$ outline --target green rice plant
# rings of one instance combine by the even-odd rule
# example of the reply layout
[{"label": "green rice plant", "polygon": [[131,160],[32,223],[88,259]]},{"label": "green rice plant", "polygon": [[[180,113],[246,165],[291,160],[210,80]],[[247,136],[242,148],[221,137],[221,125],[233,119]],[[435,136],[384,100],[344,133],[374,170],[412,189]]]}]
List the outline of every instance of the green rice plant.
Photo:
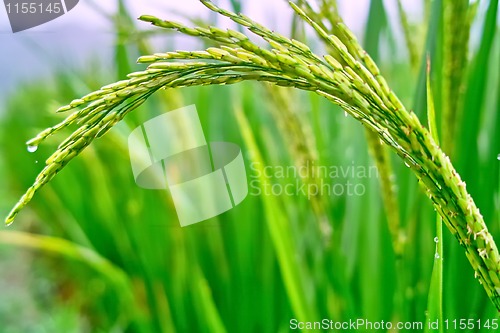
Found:
[{"label": "green rice plant", "polygon": [[442,110],[442,127],[441,131],[443,139],[443,150],[449,154],[453,154],[453,144],[457,129],[457,120],[461,118],[459,104],[462,101],[463,95],[464,74],[467,67],[468,48],[470,28],[472,23],[478,2],[474,5],[470,6],[468,1],[444,1],[444,15],[443,22],[444,30],[443,37],[443,62],[445,65],[443,69],[443,93],[441,106]]},{"label": "green rice plant", "polygon": [[[435,320],[443,323],[443,250],[443,229],[441,216],[437,213],[436,230],[436,236],[434,240],[436,244],[436,249],[433,269],[429,291],[427,319],[428,323]],[[429,130],[435,142],[439,143],[438,131],[437,131],[435,107],[434,102],[434,98],[431,87],[430,72],[430,61],[428,58],[427,77],[426,83],[427,89],[427,103],[428,125]],[[426,332],[432,331],[429,325],[426,325],[425,333]],[[440,332],[444,332],[444,329],[441,325],[438,330]]]},{"label": "green rice plant", "polygon": [[[388,85],[374,61],[360,46],[356,38],[343,23],[337,23],[333,28],[334,34],[330,34],[295,3],[289,3],[295,13],[311,26],[328,47],[334,50],[331,55],[318,56],[305,44],[272,31],[243,15],[230,12],[215,6],[211,1],[201,0],[203,4],[213,11],[229,18],[268,43],[270,49],[259,46],[242,33],[234,30],[224,30],[214,27],[188,27],[177,22],[165,21],[150,15],[141,16],[141,20],[169,30],[176,30],[186,35],[207,38],[219,45],[202,51],[179,51],[153,54],[139,58],[139,63],[149,64],[146,70],[129,74],[127,79],[105,86],[98,90],[73,101],[69,105],[59,108],[58,113],[77,109],[59,124],[43,131],[27,144],[32,151],[48,137],[71,125],[78,124],[78,129],[70,135],[46,161],[46,165],[31,186],[6,218],[6,225],[11,224],[17,215],[30,201],[38,190],[52,180],[54,176],[96,139],[102,136],[127,115],[160,89],[222,84],[232,84],[244,81],[264,81],[280,86],[291,87],[314,92],[339,106],[373,132],[398,155],[417,177],[447,227],[465,249],[466,255],[477,277],[496,308],[500,310],[500,275],[498,250],[480,212],[450,160],[440,148],[427,128],[422,125],[415,113],[408,111]],[[219,327],[219,322],[215,319],[214,328]],[[207,299],[206,306],[211,307],[211,302]]]},{"label": "green rice plant", "polygon": [[0,244],[5,244],[32,249],[55,255],[67,259],[79,262],[87,266],[103,276],[108,283],[115,289],[117,303],[123,311],[116,320],[116,325],[121,327],[128,324],[129,320],[138,314],[135,304],[134,296],[131,292],[131,282],[123,270],[117,267],[94,251],[88,248],[80,246],[69,241],[54,237],[35,235],[29,233],[16,231],[0,231]]},{"label": "green rice plant", "polygon": [[[392,238],[394,251],[398,257],[401,257],[403,250],[404,237],[400,227],[399,206],[397,205],[395,191],[395,176],[393,172],[387,147],[381,143],[376,133],[367,127],[365,131],[370,152],[378,169],[380,176],[380,183],[383,201]],[[335,0],[323,0],[318,3],[320,9],[317,13],[307,1],[297,1],[295,2],[300,9],[319,26],[330,35],[337,35],[344,45],[350,45],[349,35],[344,34],[337,28],[339,24],[343,25],[343,21],[338,12]],[[373,59],[378,58],[378,42],[383,26],[387,24],[385,9],[381,1],[376,0],[371,2],[364,43],[367,50]],[[330,56],[339,57],[338,51],[325,40],[326,45]],[[356,60],[360,61],[361,59],[358,53]]]},{"label": "green rice plant", "polygon": [[408,16],[403,7],[401,0],[398,0],[397,3],[398,11],[400,19],[401,25],[402,26],[406,44],[409,55],[411,67],[415,70],[418,66],[419,57],[414,34],[412,31],[412,28],[408,20]]}]

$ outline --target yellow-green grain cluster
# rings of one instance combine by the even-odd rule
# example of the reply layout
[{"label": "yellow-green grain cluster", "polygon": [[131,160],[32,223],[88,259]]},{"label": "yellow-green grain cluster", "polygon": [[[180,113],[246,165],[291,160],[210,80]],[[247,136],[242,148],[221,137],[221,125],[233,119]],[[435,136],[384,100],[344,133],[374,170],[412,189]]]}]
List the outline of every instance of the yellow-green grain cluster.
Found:
[{"label": "yellow-green grain cluster", "polygon": [[266,28],[243,15],[229,12],[216,6],[209,1],[201,0],[205,6],[247,28],[249,32],[261,37],[269,47],[259,46],[242,33],[232,30],[224,30],[214,27],[188,27],[179,23],[162,20],[153,16],[141,16],[141,20],[162,28],[176,30],[187,35],[207,38],[221,45],[202,51],[180,51],[160,53],[139,58],[139,62],[151,64],[146,70],[130,74],[128,79],[103,87],[57,110],[61,112],[77,109],[61,123],[44,131],[27,143],[33,146],[38,145],[49,136],[72,124],[78,124],[79,128],[64,141],[46,162],[46,166],[6,219],[7,224],[11,224],[21,209],[27,205],[37,190],[47,183],[69,162],[95,139],[103,135],[128,113],[136,108],[158,89],[200,85],[231,84],[245,80],[264,81],[278,85],[313,91],[340,106],[348,113],[374,132],[396,152],[422,183],[434,205],[448,228],[465,248],[467,256],[478,278],[496,307],[500,310],[500,291],[499,252],[478,209],[452,164],[413,112],[409,112],[390,88],[375,63],[361,47],[354,36],[344,24],[338,22],[334,29],[338,34],[330,35],[295,3],[289,3],[296,14],[303,18],[335,52],[323,57],[315,54],[303,43],[283,36]]}]

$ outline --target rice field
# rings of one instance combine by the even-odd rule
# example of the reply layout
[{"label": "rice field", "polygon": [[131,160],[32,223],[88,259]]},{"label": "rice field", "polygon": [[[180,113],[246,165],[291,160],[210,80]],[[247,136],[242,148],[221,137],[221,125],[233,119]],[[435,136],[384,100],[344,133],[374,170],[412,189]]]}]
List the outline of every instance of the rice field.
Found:
[{"label": "rice field", "polygon": [[[136,20],[125,1],[118,1],[111,20],[114,48],[106,60],[98,52],[82,66],[62,66],[51,73],[17,84],[0,102],[0,213],[8,225],[0,230],[0,332],[322,332],[497,332],[500,307],[500,264],[495,241],[500,239],[500,54],[498,0],[480,1],[420,0],[421,13],[415,13],[402,1],[367,0],[362,32],[352,33],[344,19],[348,1],[322,0],[293,0],[287,8],[291,24],[278,32],[272,21],[258,23],[245,15],[248,3],[233,0],[224,2],[199,1],[197,12],[183,14],[181,24],[159,13],[147,13]],[[240,148],[249,190],[245,199],[219,216],[181,228],[172,189],[148,190],[136,185],[129,155],[129,133],[154,117],[194,104],[207,142],[231,142]],[[190,140],[192,132],[179,130],[177,137]],[[194,47],[184,51],[186,35]],[[198,17],[199,10],[207,13],[208,20]]]}]

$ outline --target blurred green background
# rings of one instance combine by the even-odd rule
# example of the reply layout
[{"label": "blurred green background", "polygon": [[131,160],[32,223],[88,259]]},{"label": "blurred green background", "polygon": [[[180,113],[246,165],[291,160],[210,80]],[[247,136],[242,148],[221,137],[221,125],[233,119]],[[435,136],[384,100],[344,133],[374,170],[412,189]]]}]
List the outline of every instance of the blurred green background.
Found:
[{"label": "blurred green background", "polygon": [[[371,321],[425,321],[433,263],[435,258],[436,215],[412,173],[391,153],[396,198],[390,207],[384,205],[380,184],[385,179],[372,171],[375,163],[370,154],[364,128],[327,101],[313,94],[248,82],[232,86],[197,87],[160,92],[82,154],[38,194],[12,227],[0,231],[0,332],[289,332],[291,319],[313,321],[328,318],[339,322],[365,318]],[[148,119],[174,109],[195,103],[208,141],[236,142],[243,149],[249,182],[257,179],[258,166],[297,167],[311,164],[347,171],[346,175],[319,177],[317,183],[339,184],[337,193],[325,192],[318,195],[257,195],[252,186],[246,200],[229,212],[205,222],[181,229],[168,191],[141,190],[134,182],[127,149],[127,133]],[[25,142],[39,131],[62,120],[64,116],[53,112],[57,107],[143,67],[135,64],[137,55],[183,48],[171,33],[137,24],[122,1],[118,0],[117,11],[105,17],[111,22],[114,47],[107,60],[97,51],[80,66],[53,66],[54,71],[11,86],[0,102],[0,212],[4,217],[42,168],[44,161],[64,137],[60,135],[44,144],[34,153],[27,153]],[[496,241],[500,240],[500,84],[500,47],[497,0],[475,2],[470,12],[472,28],[462,76],[457,79],[456,132],[448,152],[483,215]],[[431,73],[438,115],[451,98],[443,97],[446,55],[458,51],[442,41],[447,32],[443,1],[422,1],[423,13],[417,16],[379,0],[372,0],[363,23],[363,34],[358,36],[379,64],[386,79],[406,106],[426,121],[425,58],[428,53],[433,65]],[[459,243],[444,229],[444,317],[448,319],[497,319],[496,310],[477,281]],[[322,53],[315,38],[297,21],[282,32],[309,43]],[[389,215],[400,223],[405,246],[401,253],[395,253],[388,224]],[[274,175],[268,180],[279,186],[309,184],[310,179]],[[204,25],[218,23],[215,16],[207,23],[195,13],[183,19]],[[234,0],[225,7],[245,11],[245,3]],[[360,192],[349,196],[347,184],[357,185]],[[199,48],[211,46],[200,41],[193,46]],[[1,59],[20,67],[15,59]],[[474,332],[493,332],[485,328]]]}]

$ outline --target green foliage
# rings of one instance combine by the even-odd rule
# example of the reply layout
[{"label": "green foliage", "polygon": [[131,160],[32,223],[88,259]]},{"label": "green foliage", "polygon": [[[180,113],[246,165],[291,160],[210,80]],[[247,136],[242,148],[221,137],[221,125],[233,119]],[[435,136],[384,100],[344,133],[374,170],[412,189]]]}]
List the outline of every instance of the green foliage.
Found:
[{"label": "green foliage", "polygon": [[[485,34],[473,65],[465,75],[446,70],[433,76],[444,92],[440,106],[466,87],[463,102],[463,117],[478,117],[473,129],[460,119],[436,109],[436,116],[445,119],[429,132],[388,86],[396,81],[412,81],[389,70],[386,78],[336,14],[326,11],[332,1],[319,1],[318,13],[303,0],[290,5],[305,23],[311,25],[330,53],[320,57],[303,43],[275,33],[243,15],[234,14],[202,0],[208,8],[235,21],[269,44],[264,48],[238,31],[186,26],[147,15],[140,18],[159,27],[210,40],[218,45],[202,51],[177,51],[142,56],[138,61],[149,65],[144,71],[129,74],[128,79],[97,89],[104,79],[88,81],[88,94],[64,76],[57,78],[61,89],[36,87],[11,98],[10,111],[0,124],[2,154],[7,157],[4,171],[16,192],[28,185],[37,172],[39,176],[7,218],[8,224],[33,199],[17,227],[33,219],[43,231],[71,241],[5,232],[0,235],[0,243],[28,246],[86,264],[75,266],[86,277],[93,268],[108,288],[101,298],[91,294],[89,318],[94,331],[126,330],[133,332],[287,332],[290,318],[310,321],[328,318],[338,321],[365,317],[373,321],[426,321],[425,313],[446,317],[492,319],[499,305],[498,251],[482,217],[498,237],[498,171],[496,132],[477,114],[469,115],[470,103],[479,102],[482,116],[494,122],[500,118],[494,107],[500,102],[475,93],[471,82],[494,86],[499,82],[487,74],[498,72],[498,60],[489,72],[477,62],[500,58],[494,49],[496,1],[492,0],[484,26]],[[159,108],[166,109],[195,103],[211,137],[235,142],[248,149],[247,165],[303,165],[309,161],[325,165],[371,164],[361,126],[335,109],[343,108],[378,140],[382,140],[396,155],[381,150],[373,152],[381,179],[359,179],[367,191],[363,197],[323,197],[251,196],[234,210],[205,223],[180,230],[168,193],[143,191],[135,187],[127,164],[126,133]],[[453,119],[457,129],[470,139],[454,146],[460,172],[468,167],[461,162],[472,148],[476,166],[497,180],[484,185],[486,190],[472,192],[482,214],[465,189],[465,185],[435,140],[437,130],[446,131],[447,119]],[[438,253],[444,257],[444,293],[437,286],[443,277],[430,277],[436,251],[435,212],[416,190],[415,175],[445,224],[465,249],[473,270],[468,267],[458,243],[443,236]],[[35,128],[48,127],[27,144],[37,146],[51,136],[59,137],[69,127],[77,127],[39,169],[28,156],[19,153],[22,142]],[[370,25],[375,36],[366,46],[379,65],[398,67],[376,57],[379,39],[390,32],[387,20],[377,21],[382,2],[373,1]],[[117,71],[122,74],[132,67],[126,60],[137,48],[121,44],[116,49]],[[75,111],[61,122],[60,114],[34,113],[53,106],[53,100],[64,101],[83,95],[58,111]],[[248,82],[231,87],[192,87],[203,85],[225,85],[243,81],[265,81],[270,101],[254,99],[256,94],[263,94],[262,87]],[[445,53],[442,61],[463,65],[465,40],[458,38],[447,43],[461,43],[462,54]],[[437,27],[446,10],[446,0],[443,7],[436,6],[430,27]],[[478,138],[487,141],[487,162],[480,157]],[[260,190],[289,179],[261,179]],[[440,39],[429,39],[423,61]],[[470,171],[465,173],[465,181],[485,180]],[[61,276],[71,275],[71,264],[65,260]],[[395,172],[398,190],[391,194],[392,168]],[[128,31],[117,26],[117,38],[122,41]],[[299,181],[307,185],[319,181],[310,175]],[[425,105],[425,94],[417,93],[414,100]],[[84,278],[73,277],[75,286],[85,286]],[[308,144],[301,147],[299,137],[312,137]],[[303,89],[284,92],[275,85]],[[125,305],[116,301],[124,297],[134,298]],[[36,156],[49,153],[41,144]],[[457,282],[457,277],[469,277],[466,283]],[[121,14],[127,22],[125,7],[120,7]],[[137,49],[146,49],[143,39]],[[430,52],[432,61],[440,52]],[[299,114],[301,109],[312,110],[307,114]],[[116,129],[91,145],[112,128]],[[473,281],[474,273],[483,286]],[[486,302],[487,294],[496,306]],[[72,165],[67,164],[80,154]]]}]

